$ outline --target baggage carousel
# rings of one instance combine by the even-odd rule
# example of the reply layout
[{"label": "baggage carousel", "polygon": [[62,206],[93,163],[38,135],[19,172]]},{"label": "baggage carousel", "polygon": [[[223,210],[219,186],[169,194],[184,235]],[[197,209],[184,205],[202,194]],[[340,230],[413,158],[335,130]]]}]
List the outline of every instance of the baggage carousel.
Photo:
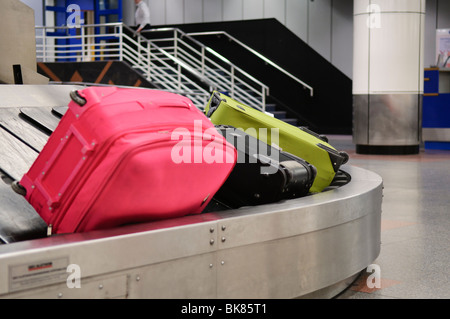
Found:
[{"label": "baggage carousel", "polygon": [[13,180],[19,180],[31,165],[59,120],[70,99],[69,92],[82,87],[69,85],[0,85],[0,92],[0,223],[0,298],[184,298],[230,299],[253,298],[332,298],[347,288],[360,273],[378,257],[380,250],[380,228],[383,185],[381,177],[370,171],[349,165],[344,165],[330,187],[320,193],[272,204],[229,210],[212,209],[207,213],[179,218],[82,233],[47,236],[47,226],[28,203],[9,186]]}]

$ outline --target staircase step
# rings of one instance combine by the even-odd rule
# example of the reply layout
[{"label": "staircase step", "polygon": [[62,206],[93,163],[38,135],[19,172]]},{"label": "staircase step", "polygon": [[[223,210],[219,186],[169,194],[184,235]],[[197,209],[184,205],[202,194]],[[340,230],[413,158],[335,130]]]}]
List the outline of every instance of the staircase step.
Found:
[{"label": "staircase step", "polygon": [[298,124],[298,119],[294,118],[286,118],[281,120],[283,121],[294,126],[297,126]]},{"label": "staircase step", "polygon": [[[286,119],[286,112],[284,111],[270,111],[272,112],[269,112],[273,114],[275,118],[280,119]],[[267,112],[267,109],[266,110]]]},{"label": "staircase step", "polygon": [[267,103],[265,108],[267,112],[271,112],[271,113],[276,111],[276,104]]}]

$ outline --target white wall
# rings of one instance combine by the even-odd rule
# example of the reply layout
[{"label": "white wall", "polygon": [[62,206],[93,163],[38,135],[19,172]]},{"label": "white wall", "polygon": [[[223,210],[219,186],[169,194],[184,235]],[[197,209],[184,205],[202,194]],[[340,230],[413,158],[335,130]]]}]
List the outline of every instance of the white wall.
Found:
[{"label": "white wall", "polygon": [[377,1],[381,8],[378,19],[379,27],[367,28],[368,21],[374,22],[367,11],[367,0],[359,0],[355,3],[354,32],[354,57],[353,94],[389,94],[393,93],[416,94],[423,91],[423,83],[424,53],[422,49],[424,45],[424,24],[425,0],[407,0],[394,2],[390,0]]},{"label": "white wall", "polygon": [[[347,0],[221,0],[145,0],[150,7],[152,25],[157,25],[225,21],[270,18],[276,18],[324,57],[333,63],[346,74],[351,77],[352,73],[352,58],[351,54],[352,38],[352,20],[353,0]],[[124,22],[134,26],[134,16],[130,13],[134,7],[134,0],[124,0]]]},{"label": "white wall", "polygon": [[34,28],[35,22],[33,9],[17,0],[1,0],[2,8],[0,11],[0,28],[3,32],[0,32],[0,83],[6,83],[10,84],[14,83],[13,69],[12,65],[20,64],[23,69],[29,70],[33,73],[36,73],[35,34]]},{"label": "white wall", "polygon": [[[353,0],[143,0],[149,5],[151,12],[151,20],[153,25],[211,22],[249,19],[276,18],[293,32],[344,73],[351,78],[353,73]],[[450,0],[427,0],[426,9],[425,52],[425,67],[435,63],[435,28],[450,28]],[[125,24],[134,25],[134,0],[123,0],[123,20]],[[36,24],[42,24],[42,0],[20,0],[35,9]]]},{"label": "white wall", "polygon": [[34,10],[35,24],[36,25],[42,26],[44,24],[43,19],[44,15],[43,14],[43,0],[19,0]]},{"label": "white wall", "polygon": [[[152,20],[154,25],[223,21],[249,19],[276,18],[324,57],[351,78],[353,73],[353,0],[144,0],[149,3],[152,13]],[[425,67],[435,63],[435,28],[450,28],[450,0],[427,0],[427,5],[425,39]],[[123,20],[127,23],[132,24],[135,22]]]}]

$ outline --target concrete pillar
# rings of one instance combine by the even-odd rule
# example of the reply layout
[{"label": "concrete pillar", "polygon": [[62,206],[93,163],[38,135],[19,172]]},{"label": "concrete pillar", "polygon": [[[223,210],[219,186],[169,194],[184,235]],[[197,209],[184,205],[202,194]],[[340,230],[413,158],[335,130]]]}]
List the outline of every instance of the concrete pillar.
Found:
[{"label": "concrete pillar", "polygon": [[0,83],[14,84],[15,82],[13,69],[15,65],[20,66],[21,75],[23,84],[44,84],[48,82],[48,78],[44,77],[37,73],[36,56],[35,23],[34,10],[18,0],[1,0],[0,19]]},{"label": "concrete pillar", "polygon": [[422,101],[423,89],[425,12],[426,0],[354,0],[354,39],[353,84],[353,141],[356,145],[356,153],[367,154],[415,154],[419,152],[421,137]]}]

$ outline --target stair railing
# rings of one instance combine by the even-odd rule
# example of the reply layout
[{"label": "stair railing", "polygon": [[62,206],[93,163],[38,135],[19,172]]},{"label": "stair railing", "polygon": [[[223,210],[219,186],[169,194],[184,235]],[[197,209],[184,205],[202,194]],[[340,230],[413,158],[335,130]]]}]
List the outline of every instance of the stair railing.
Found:
[{"label": "stair railing", "polygon": [[[93,25],[81,25],[76,27],[64,26],[56,27],[36,26],[36,53],[37,61],[47,62],[68,61],[90,61],[113,60],[125,61],[133,68],[142,73],[145,77],[159,88],[172,91],[192,92],[193,101],[201,110],[206,104],[212,90],[218,90],[227,94],[233,98],[260,110],[265,111],[266,97],[269,93],[268,87],[215,51],[177,28],[167,28],[153,29],[139,34],[133,36],[134,30],[122,23],[106,23]],[[169,36],[165,37],[163,32],[169,32]],[[164,36],[154,36],[162,33]]]},{"label": "stair railing", "polygon": [[198,72],[200,77],[207,77],[209,81],[213,83],[217,90],[227,93],[231,97],[260,110],[265,111],[266,101],[266,97],[269,93],[269,89],[267,85],[258,80],[234,64],[214,50],[206,46],[181,30],[177,28],[160,28],[142,31],[142,33],[152,45],[158,44],[163,49],[177,59],[188,65]]},{"label": "stair railing", "polygon": [[286,75],[310,91],[310,96],[313,96],[314,92],[313,88],[309,85],[303,81],[299,79],[280,66],[258,52],[231,35],[224,31],[213,31],[209,32],[195,32],[187,33],[187,35],[193,37],[199,36],[222,35],[229,39],[228,40],[232,41],[236,43],[257,57],[262,60],[267,64],[270,65]]},{"label": "stair railing", "polygon": [[[212,91],[218,88],[207,77],[203,76],[189,65],[169,52],[166,48],[162,48],[158,45],[149,41],[137,33],[135,37],[127,35],[127,32],[122,32],[124,60],[131,64],[132,67],[139,70],[146,75],[147,79],[160,88],[170,91],[177,91],[181,92],[192,100],[196,104],[198,108],[203,109],[207,102]],[[193,80],[188,74],[192,75],[197,78],[202,85]],[[135,31],[125,25],[122,26],[131,33]]]},{"label": "stair railing", "polygon": [[[195,72],[191,67],[165,50],[154,44],[148,42],[140,35],[133,37],[124,32],[124,28],[131,29],[122,23],[107,23],[92,25],[80,25],[74,33],[73,27],[65,26],[56,27],[36,26],[36,57],[38,62],[80,62],[110,60],[125,61],[133,68],[139,71],[149,80],[155,83],[159,88],[173,92],[178,91],[191,98],[195,105],[201,109],[205,106],[210,96],[210,92],[216,88],[206,77],[202,78],[203,87],[185,74]],[[169,59],[174,63],[168,63]]]}]

